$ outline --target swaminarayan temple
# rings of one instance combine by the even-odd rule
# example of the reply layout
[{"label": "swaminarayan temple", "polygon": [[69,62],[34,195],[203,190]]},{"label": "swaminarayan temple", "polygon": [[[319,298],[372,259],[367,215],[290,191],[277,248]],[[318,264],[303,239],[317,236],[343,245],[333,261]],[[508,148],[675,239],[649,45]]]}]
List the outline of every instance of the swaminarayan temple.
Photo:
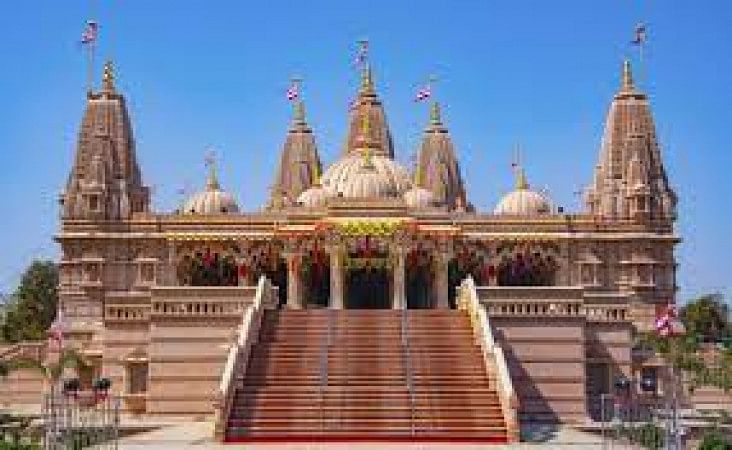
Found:
[{"label": "swaminarayan temple", "polygon": [[[466,188],[448,126],[437,103],[432,104],[413,171],[398,164],[386,113],[368,63],[363,66],[358,94],[348,113],[348,133],[339,159],[324,165],[302,101],[297,98],[267,204],[259,211],[242,211],[210,165],[205,187],[174,212],[154,211],[137,161],[133,125],[110,63],[105,66],[101,90],[88,93],[74,160],[60,204],[62,219],[56,239],[61,247],[59,295],[65,326],[64,344],[79,349],[92,366],[78,373],[83,387],[102,375],[109,378],[127,413],[211,416],[219,439],[233,441],[262,438],[321,439],[354,438],[450,439],[463,437],[499,442],[513,441],[523,420],[581,424],[600,420],[603,394],[614,393],[624,379],[633,395],[650,404],[663,393],[662,365],[656,357],[632,348],[635,333],[652,329],[658,307],[674,301],[676,289],[674,247],[680,240],[674,229],[677,199],[667,179],[648,97],[634,85],[629,62],[624,62],[617,91],[612,94],[594,173],[587,173],[586,209],[569,213],[555,206],[545,192],[533,190],[521,166],[516,169],[516,186],[490,211],[477,211]],[[39,402],[42,383],[20,372],[0,381],[0,391],[11,404]],[[3,349],[5,357],[32,351],[42,358],[48,350],[44,343],[25,343]]]}]

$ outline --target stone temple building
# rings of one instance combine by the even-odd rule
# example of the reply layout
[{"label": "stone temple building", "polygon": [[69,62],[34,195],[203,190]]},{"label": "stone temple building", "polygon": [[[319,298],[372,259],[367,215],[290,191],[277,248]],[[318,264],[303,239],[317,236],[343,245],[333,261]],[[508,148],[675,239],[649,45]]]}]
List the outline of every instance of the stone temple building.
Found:
[{"label": "stone temple building", "polygon": [[[623,64],[616,93],[609,93],[609,109],[594,171],[586,174],[585,210],[569,212],[557,207],[546,193],[532,189],[523,167],[516,167],[516,185],[491,211],[478,211],[471,200],[482,194],[467,190],[448,124],[436,102],[432,104],[413,169],[398,164],[392,135],[370,65],[364,65],[357,96],[348,113],[348,129],[339,158],[327,164],[320,159],[315,128],[308,122],[303,102],[297,98],[267,203],[258,211],[244,211],[221,184],[211,163],[204,188],[175,211],[154,211],[139,160],[124,94],[116,89],[112,64],[105,65],[102,89],[89,93],[79,131],[75,157],[60,203],[62,219],[56,239],[61,248],[59,291],[66,345],[79,348],[92,366],[79,375],[84,386],[100,375],[110,379],[126,410],[134,413],[211,416],[216,420],[217,437],[231,441],[261,437],[343,438],[357,436],[438,439],[464,436],[498,441],[513,440],[519,421],[556,421],[581,424],[600,418],[603,394],[615,392],[619,379],[629,380],[631,393],[650,402],[663,392],[658,359],[632,347],[635,334],[652,328],[658,308],[676,301],[676,197],[665,171],[648,96],[635,86],[628,61]],[[38,402],[41,385],[30,375],[19,373],[0,383],[4,397],[18,403]],[[28,343],[0,349],[5,359],[32,349],[43,358],[46,343]]]}]

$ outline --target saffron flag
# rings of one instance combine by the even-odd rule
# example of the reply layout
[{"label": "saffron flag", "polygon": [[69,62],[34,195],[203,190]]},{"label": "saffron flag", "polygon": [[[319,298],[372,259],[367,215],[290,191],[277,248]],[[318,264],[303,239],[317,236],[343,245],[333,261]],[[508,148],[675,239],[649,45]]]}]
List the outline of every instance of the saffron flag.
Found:
[{"label": "saffron flag", "polygon": [[82,33],[81,38],[81,44],[92,44],[97,41],[98,33],[98,26],[97,22],[92,20],[88,20]]},{"label": "saffron flag", "polygon": [[419,90],[415,98],[415,101],[419,102],[427,99],[430,98],[431,94],[431,87],[428,85]]},{"label": "saffron flag", "polygon": [[644,44],[647,38],[647,30],[645,24],[641,23],[638,23],[635,28],[634,33],[634,37],[630,44],[639,45]]}]

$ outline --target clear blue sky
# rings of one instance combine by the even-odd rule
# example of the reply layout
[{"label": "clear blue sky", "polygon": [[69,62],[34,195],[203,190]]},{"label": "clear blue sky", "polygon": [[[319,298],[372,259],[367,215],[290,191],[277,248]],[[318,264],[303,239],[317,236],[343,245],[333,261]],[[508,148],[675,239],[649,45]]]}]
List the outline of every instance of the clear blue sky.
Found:
[{"label": "clear blue sky", "polygon": [[554,1],[244,1],[26,0],[5,3],[0,14],[2,69],[0,73],[0,188],[3,216],[0,238],[0,291],[10,292],[22,270],[33,257],[56,257],[58,250],[51,238],[58,226],[57,196],[65,182],[74,151],[77,129],[85,102],[85,58],[77,43],[84,21],[91,15],[101,22],[100,57],[113,56],[118,68],[118,87],[127,95],[145,182],[155,187],[154,207],[170,211],[180,202],[176,192],[185,182],[200,188],[204,177],[203,157],[206,146],[215,146],[221,159],[222,181],[248,210],[260,207],[271,182],[291,112],[283,94],[293,73],[305,78],[304,97],[322,157],[329,163],[339,151],[344,137],[347,105],[358,81],[351,65],[356,39],[368,37],[379,91],[384,99],[400,161],[407,162],[415,150],[427,115],[426,107],[411,101],[416,88],[431,72],[441,77],[435,93],[444,104],[444,115],[459,152],[470,198],[481,210],[489,210],[512,183],[509,165],[514,144],[521,141],[530,182],[548,187],[556,202],[574,210],[580,206],[574,192],[591,180],[608,103],[617,86],[619,68],[635,23],[642,18],[649,26],[649,40],[640,77],[643,88],[651,94],[667,170],[680,198],[679,232],[685,242],[678,247],[681,298],[713,290],[730,294],[730,196],[732,189],[730,136],[732,95],[732,5],[726,2],[594,0]]}]

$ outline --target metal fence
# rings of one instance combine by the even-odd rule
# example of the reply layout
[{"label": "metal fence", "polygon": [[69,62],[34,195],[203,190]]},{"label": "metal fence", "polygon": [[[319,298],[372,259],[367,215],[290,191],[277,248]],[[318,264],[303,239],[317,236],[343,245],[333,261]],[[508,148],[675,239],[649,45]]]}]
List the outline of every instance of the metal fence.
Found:
[{"label": "metal fence", "polygon": [[119,435],[120,403],[117,397],[109,396],[99,392],[78,392],[71,394],[52,393],[44,395],[43,414],[44,431],[43,438],[44,450],[73,449],[79,449],[94,446],[101,449],[116,449]]}]

